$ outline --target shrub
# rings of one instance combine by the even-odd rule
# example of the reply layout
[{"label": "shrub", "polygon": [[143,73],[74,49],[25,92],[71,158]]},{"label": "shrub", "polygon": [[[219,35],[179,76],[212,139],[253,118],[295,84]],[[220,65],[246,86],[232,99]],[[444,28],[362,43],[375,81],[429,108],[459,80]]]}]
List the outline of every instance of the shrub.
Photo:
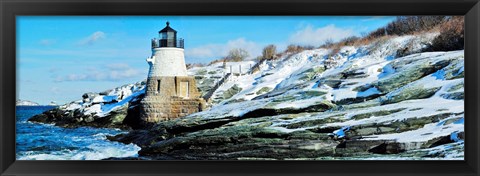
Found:
[{"label": "shrub", "polygon": [[414,31],[410,28],[414,27],[409,25],[408,24],[411,18],[407,17],[396,17],[398,18],[394,21],[388,24],[387,25],[385,28],[385,32],[390,35],[405,35],[409,33],[410,31]]},{"label": "shrub", "polygon": [[352,37],[348,37],[343,39],[338,43],[342,43],[343,46],[351,46],[355,44],[359,39],[360,41],[360,38],[356,36],[350,36]]},{"label": "shrub", "polygon": [[320,46],[322,48],[327,48],[331,47],[334,43],[332,39],[328,39],[323,42],[325,43]]},{"label": "shrub", "polygon": [[440,34],[436,37],[434,39],[431,45],[425,50],[428,51],[445,51],[460,50],[464,49],[464,17],[462,16],[456,16],[452,17],[450,17],[447,21],[441,24],[440,29]]},{"label": "shrub", "polygon": [[399,17],[396,17],[398,18],[394,21],[388,24],[385,28],[386,35],[399,35],[399,36],[403,35],[414,34],[415,32],[426,31],[432,29],[447,19],[445,16],[403,16]]},{"label": "shrub", "polygon": [[275,58],[276,54],[276,46],[274,45],[269,45],[267,46],[263,49],[262,54],[263,59],[271,60]]},{"label": "shrub", "polygon": [[306,45],[308,46],[299,46],[304,50],[310,50],[315,49],[315,47],[310,45]]},{"label": "shrub", "polygon": [[[369,33],[363,33],[361,38],[355,36],[346,38],[338,42],[334,42],[331,40],[327,40],[319,47],[332,49],[328,56],[330,57],[336,54],[342,46],[355,46],[372,44],[372,52],[385,43],[385,40],[395,35],[399,36],[415,34],[435,30],[440,30],[441,34],[435,40],[430,48],[436,48],[430,50],[446,50],[463,49],[463,17],[431,16],[400,16],[385,26],[377,29]],[[289,53],[289,55],[295,54],[307,49],[313,49],[313,47],[307,47],[295,45],[289,45],[283,54]],[[397,52],[397,56],[412,54],[411,47],[406,47],[402,50]],[[457,27],[461,25],[461,29]]]},{"label": "shrub", "polygon": [[332,57],[340,52],[340,50],[343,45],[339,44],[334,45],[331,49],[330,54],[329,52],[328,57]]},{"label": "shrub", "polygon": [[202,63],[188,63],[187,65],[186,63],[186,68],[189,69],[195,67],[202,67],[206,65]]},{"label": "shrub", "polygon": [[[326,47],[331,49],[331,50],[329,54],[328,53],[328,57],[332,57],[338,53],[339,53],[342,47],[345,46],[350,46],[354,45],[359,41],[362,39],[356,36],[352,36],[343,39],[336,43],[328,44],[328,47]],[[326,44],[325,46],[327,46]]]},{"label": "shrub", "polygon": [[370,44],[371,42],[370,48],[370,52],[374,52],[379,50],[391,37],[392,36],[383,36],[383,37],[372,39],[371,38]]},{"label": "shrub", "polygon": [[288,45],[286,51],[285,49],[284,53],[288,53],[293,54],[299,53],[305,50],[310,50],[315,48],[315,47],[310,45],[306,46],[295,45],[291,44],[292,45]]},{"label": "shrub", "polygon": [[284,52],[291,53],[298,53],[304,50],[304,48],[298,45],[288,45],[286,51]]},{"label": "shrub", "polygon": [[225,59],[219,59],[211,61],[208,65],[209,66],[213,64],[221,62],[225,62]]},{"label": "shrub", "polygon": [[386,28],[384,27],[383,27],[376,29],[376,30],[369,33],[366,38],[373,39],[373,38],[377,38],[387,35]]},{"label": "shrub", "polygon": [[396,57],[403,57],[414,53],[414,51],[413,50],[415,41],[411,39],[412,40],[409,40],[407,44],[403,47],[397,50],[396,55]]},{"label": "shrub", "polygon": [[230,50],[228,54],[225,59],[228,61],[238,62],[241,61],[245,60],[249,55],[247,51],[243,49],[239,48],[235,48],[235,49]]},{"label": "shrub", "polygon": [[422,16],[417,18],[420,18],[418,19],[417,28],[419,28],[423,30],[428,30],[437,27],[438,25],[439,24],[447,20],[448,19],[444,16]]},{"label": "shrub", "polygon": [[366,45],[370,43],[371,43],[371,41],[375,38],[362,37],[364,38],[361,38],[358,40],[353,44],[355,46]]}]

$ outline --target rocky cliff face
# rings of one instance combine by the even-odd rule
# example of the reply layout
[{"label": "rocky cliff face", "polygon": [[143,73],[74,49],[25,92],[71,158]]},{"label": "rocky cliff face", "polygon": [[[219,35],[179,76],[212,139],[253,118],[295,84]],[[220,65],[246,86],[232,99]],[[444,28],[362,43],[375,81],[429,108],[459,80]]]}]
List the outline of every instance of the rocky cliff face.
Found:
[{"label": "rocky cliff face", "polygon": [[[420,53],[424,43],[435,35],[429,34],[425,36],[408,36],[393,38],[358,47],[344,47],[332,59],[326,56],[331,52],[325,48],[305,51],[261,64],[259,72],[249,75],[232,76],[212,95],[216,100],[209,110],[159,124],[148,129],[139,130],[109,138],[123,143],[134,143],[142,147],[139,155],[156,159],[290,159],[463,159],[464,115],[464,51]],[[396,53],[404,47],[406,42],[413,43],[411,49],[414,54],[399,58]]]}]

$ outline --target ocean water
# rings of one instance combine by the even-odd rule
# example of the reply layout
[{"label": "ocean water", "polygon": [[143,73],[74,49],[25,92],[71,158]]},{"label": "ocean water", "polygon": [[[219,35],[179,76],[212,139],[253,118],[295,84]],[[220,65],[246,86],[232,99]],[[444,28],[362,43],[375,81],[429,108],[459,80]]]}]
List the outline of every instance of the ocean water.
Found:
[{"label": "ocean water", "polygon": [[112,157],[137,157],[140,148],[133,144],[126,145],[121,143],[109,141],[106,138],[107,135],[114,135],[126,132],[116,129],[105,129],[88,127],[72,128],[64,128],[55,126],[48,124],[42,124],[29,122],[26,120],[35,115],[55,107],[49,106],[17,106],[16,113],[16,160],[99,160]]}]

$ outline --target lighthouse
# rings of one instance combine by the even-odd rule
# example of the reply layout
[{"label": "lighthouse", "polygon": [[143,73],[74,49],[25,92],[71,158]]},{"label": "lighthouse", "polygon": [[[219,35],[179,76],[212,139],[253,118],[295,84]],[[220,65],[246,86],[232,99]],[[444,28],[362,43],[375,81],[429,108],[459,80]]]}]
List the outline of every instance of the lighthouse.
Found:
[{"label": "lighthouse", "polygon": [[141,112],[140,117],[141,121],[148,123],[155,123],[185,116],[192,113],[198,112],[203,110],[205,106],[205,102],[198,91],[196,85],[194,77],[188,76],[184,56],[184,40],[177,37],[177,31],[170,27],[170,23],[166,22],[166,27],[159,31],[159,38],[155,38],[151,40],[152,55],[146,59],[149,66],[145,96],[141,102]]}]

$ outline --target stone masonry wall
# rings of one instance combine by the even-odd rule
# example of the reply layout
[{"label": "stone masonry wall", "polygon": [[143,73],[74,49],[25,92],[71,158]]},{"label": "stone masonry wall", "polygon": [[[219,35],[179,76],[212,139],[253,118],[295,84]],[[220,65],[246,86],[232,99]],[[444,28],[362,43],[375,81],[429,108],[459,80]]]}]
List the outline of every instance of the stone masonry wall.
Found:
[{"label": "stone masonry wall", "polygon": [[[203,98],[198,98],[202,95],[198,91],[193,77],[185,76],[177,76],[175,77],[152,77],[147,80],[147,89],[145,98],[141,102],[141,112],[140,119],[145,122],[152,123],[173,119],[185,116],[189,114],[204,110],[206,102]],[[180,82],[188,82],[188,91],[189,89],[188,97],[180,97]],[[158,90],[158,81],[160,81],[160,90]]]}]

